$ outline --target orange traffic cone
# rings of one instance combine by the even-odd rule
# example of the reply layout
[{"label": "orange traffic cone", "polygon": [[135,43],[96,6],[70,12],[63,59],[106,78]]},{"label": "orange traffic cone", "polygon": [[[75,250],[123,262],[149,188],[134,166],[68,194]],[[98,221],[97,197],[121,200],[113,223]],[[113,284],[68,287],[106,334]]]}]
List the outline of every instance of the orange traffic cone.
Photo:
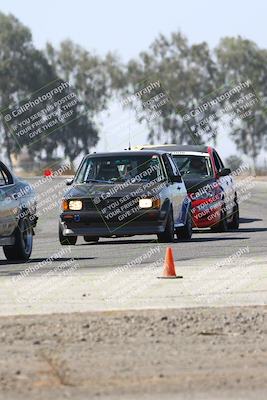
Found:
[{"label": "orange traffic cone", "polygon": [[167,247],[166,251],[165,260],[163,268],[163,276],[158,278],[168,279],[172,279],[183,278],[183,276],[177,276],[176,274],[174,260],[173,255],[173,251],[171,247]]}]

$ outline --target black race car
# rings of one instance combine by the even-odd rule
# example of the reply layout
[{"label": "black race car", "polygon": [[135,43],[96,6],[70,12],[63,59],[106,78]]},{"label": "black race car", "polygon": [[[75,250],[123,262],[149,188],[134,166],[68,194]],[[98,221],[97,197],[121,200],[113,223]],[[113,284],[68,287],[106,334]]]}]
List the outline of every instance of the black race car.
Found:
[{"label": "black race car", "polygon": [[0,246],[3,246],[3,250],[7,260],[12,261],[27,261],[31,255],[34,231],[37,222],[35,193],[32,187],[25,181],[13,175],[13,173],[8,169],[4,163],[0,161]]},{"label": "black race car", "polygon": [[171,155],[160,151],[125,151],[124,152],[93,154],[86,156],[82,162],[75,177],[67,183],[72,186],[66,193],[63,201],[59,224],[59,240],[62,245],[75,244],[78,236],[83,236],[86,241],[98,241],[100,237],[118,237],[140,235],[156,234],[160,242],[173,242],[175,232],[179,239],[190,239],[192,234],[191,211],[191,202],[187,195],[185,184]]}]

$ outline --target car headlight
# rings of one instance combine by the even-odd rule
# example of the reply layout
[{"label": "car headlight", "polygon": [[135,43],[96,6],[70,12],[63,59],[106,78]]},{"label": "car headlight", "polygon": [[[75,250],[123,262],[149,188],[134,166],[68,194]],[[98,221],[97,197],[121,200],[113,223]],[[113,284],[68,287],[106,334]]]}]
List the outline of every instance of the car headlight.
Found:
[{"label": "car headlight", "polygon": [[68,206],[69,206],[69,210],[73,210],[76,211],[81,210],[83,206],[82,201],[78,200],[70,200]]},{"label": "car headlight", "polygon": [[146,198],[148,199],[144,198],[146,199],[140,199],[139,202],[139,207],[142,208],[150,208],[153,206],[153,202],[152,199]]}]

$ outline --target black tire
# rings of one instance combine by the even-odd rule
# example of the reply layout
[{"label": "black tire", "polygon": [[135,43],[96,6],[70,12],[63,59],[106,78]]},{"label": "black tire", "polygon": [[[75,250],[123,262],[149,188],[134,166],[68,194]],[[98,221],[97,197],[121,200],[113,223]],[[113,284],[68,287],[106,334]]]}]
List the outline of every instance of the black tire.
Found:
[{"label": "black tire", "polygon": [[65,236],[63,235],[61,225],[59,225],[59,240],[61,245],[75,245],[77,241],[77,236]]},{"label": "black tire", "polygon": [[28,218],[23,218],[25,219],[20,220],[17,228],[14,233],[15,241],[14,245],[8,246],[3,246],[3,250],[6,257],[8,261],[27,261],[30,257],[32,252],[33,238],[33,231],[30,223]]},{"label": "black tire", "polygon": [[84,236],[84,241],[87,242],[97,242],[99,241],[99,237],[97,236]]},{"label": "black tire", "polygon": [[174,227],[173,214],[172,209],[169,213],[166,224],[165,231],[162,233],[157,234],[158,240],[158,242],[163,243],[170,243],[174,241]]},{"label": "black tire", "polygon": [[187,216],[186,223],[184,227],[182,228],[178,228],[176,229],[176,233],[178,240],[190,240],[192,236],[192,222],[191,207],[188,211]]},{"label": "black tire", "polygon": [[239,206],[237,201],[233,211],[232,217],[232,221],[229,223],[228,224],[228,228],[230,229],[237,230],[239,227]]},{"label": "black tire", "polygon": [[223,205],[220,216],[220,222],[217,224],[212,226],[211,229],[214,232],[226,232],[228,229],[227,219],[226,218],[225,205]]}]

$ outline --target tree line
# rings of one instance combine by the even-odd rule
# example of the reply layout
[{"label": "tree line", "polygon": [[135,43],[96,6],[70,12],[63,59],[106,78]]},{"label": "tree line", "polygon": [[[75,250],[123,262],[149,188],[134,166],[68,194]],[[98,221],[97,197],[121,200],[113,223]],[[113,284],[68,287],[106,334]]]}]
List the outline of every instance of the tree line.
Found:
[{"label": "tree line", "polygon": [[[158,139],[163,143],[171,143],[184,144],[216,142],[218,133],[214,127],[211,137],[207,129],[200,134],[190,128],[183,115],[196,108],[204,101],[209,101],[241,82],[250,81],[258,100],[251,117],[229,121],[224,112],[224,118],[213,117],[212,126],[220,125],[220,129],[230,133],[231,138],[241,153],[249,156],[255,165],[259,153],[267,147],[267,121],[265,104],[267,95],[267,50],[259,48],[253,41],[239,37],[223,37],[215,49],[211,49],[206,42],[191,45],[183,34],[179,32],[172,33],[169,37],[160,34],[148,48],[124,65],[116,54],[110,53],[102,57],[85,49],[69,40],[65,40],[56,48],[49,42],[43,50],[35,49],[30,30],[14,16],[0,13],[0,111],[21,103],[31,94],[45,87],[48,83],[58,80],[67,81],[77,92],[81,101],[75,108],[75,118],[69,123],[57,129],[50,135],[44,136],[27,148],[33,159],[51,161],[59,148],[64,152],[65,157],[72,161],[80,154],[87,153],[96,145],[99,139],[99,130],[94,117],[107,108],[110,100],[113,96],[128,96],[140,90],[140,81],[143,85],[151,80],[160,81],[169,100],[162,108],[161,113],[153,120],[146,119],[149,134],[147,139],[151,143]],[[11,163],[11,154],[19,154],[26,143],[16,141],[5,122],[1,111],[0,126],[0,141],[2,149]],[[220,107],[225,109],[229,98],[215,106],[216,116]],[[195,127],[201,119],[203,115],[193,118]],[[143,114],[137,114],[138,121],[145,118]],[[149,95],[144,98],[149,103]],[[211,117],[207,111],[206,116]]]}]

